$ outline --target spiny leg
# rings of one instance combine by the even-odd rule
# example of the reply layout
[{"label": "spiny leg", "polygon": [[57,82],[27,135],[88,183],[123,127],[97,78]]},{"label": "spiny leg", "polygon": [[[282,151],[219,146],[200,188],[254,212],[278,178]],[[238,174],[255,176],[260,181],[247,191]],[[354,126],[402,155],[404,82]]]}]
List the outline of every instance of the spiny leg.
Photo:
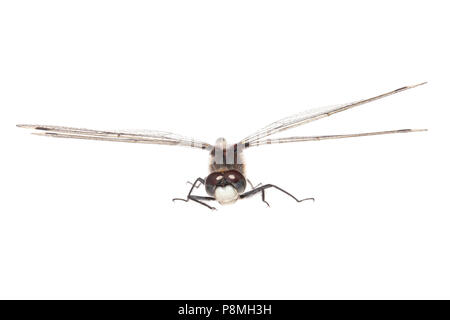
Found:
[{"label": "spiny leg", "polygon": [[264,190],[270,188],[274,188],[286,194],[298,202],[301,202],[307,200],[316,200],[313,198],[307,198],[299,200],[294,196],[288,192],[275,185],[269,184],[268,184],[256,188],[240,195],[240,199],[245,198],[253,195],[259,192],[263,193],[262,194],[263,200],[266,204],[268,204],[265,200],[265,195]]},{"label": "spiny leg", "polygon": [[265,199],[265,191],[263,188],[261,191],[262,199],[262,200],[269,208],[270,206],[270,205]]},{"label": "spiny leg", "polygon": [[[269,208],[270,206],[270,204],[266,201],[265,200],[265,191],[263,190],[261,190],[262,200]],[[246,179],[247,181],[250,185],[253,191],[255,188],[255,187],[249,179]],[[261,184],[262,186],[262,183],[258,183],[260,184],[256,185],[256,188],[260,186]]]},{"label": "spiny leg", "polygon": [[[214,198],[210,197],[205,197],[201,196],[191,195],[193,191],[194,188],[198,188],[200,185],[205,183],[203,178],[197,178],[194,183],[193,183],[191,188],[186,198],[187,199],[179,198],[175,198],[171,200],[174,201],[182,201],[187,202],[191,200],[200,204],[207,207],[212,210],[213,210],[217,209],[199,200],[215,200]],[[198,186],[197,187],[197,182],[200,182]]]},{"label": "spiny leg", "polygon": [[[197,178],[193,184],[191,182],[191,186],[192,185],[188,194],[186,198],[187,199],[179,198],[175,198],[171,200],[175,201],[178,200],[187,202],[189,199],[194,188],[199,188],[196,186],[197,182],[200,182],[200,184],[204,184],[204,179],[200,178]],[[189,181],[188,183],[190,183]]]},{"label": "spiny leg", "polygon": [[194,188],[196,188],[197,181],[198,182],[200,182],[200,184],[204,184],[204,179],[200,178],[197,178],[194,183],[193,183],[191,188],[188,194],[186,199],[178,198],[174,198],[173,201],[177,200],[181,200],[187,202]]},{"label": "spiny leg", "polygon": [[261,183],[260,182],[257,186],[256,184],[256,187],[255,187],[249,179],[246,179],[247,181],[250,185],[252,189],[254,189],[257,187],[261,185],[263,184]]},{"label": "spiny leg", "polygon": [[[197,188],[201,187],[199,186],[205,183],[204,180],[205,179],[199,178],[193,183],[189,181],[185,182],[188,184],[192,185],[196,188]],[[197,184],[196,183],[197,181],[201,182]]]},{"label": "spiny leg", "polygon": [[216,208],[209,205],[199,200],[201,200],[212,201],[216,199],[212,197],[206,197],[193,195],[189,195],[188,198],[188,200],[183,199],[179,199],[185,201],[191,200],[200,204],[207,207],[208,208],[212,210],[216,210]]}]

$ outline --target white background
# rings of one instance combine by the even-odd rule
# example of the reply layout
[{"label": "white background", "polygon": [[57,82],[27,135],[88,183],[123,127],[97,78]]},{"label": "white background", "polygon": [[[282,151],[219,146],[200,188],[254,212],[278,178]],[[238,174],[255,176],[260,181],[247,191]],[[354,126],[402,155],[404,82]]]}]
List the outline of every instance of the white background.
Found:
[{"label": "white background", "polygon": [[[445,1],[316,1],[306,4],[295,1],[1,1],[0,10],[1,191],[0,196],[0,298],[135,298],[139,299],[164,298],[268,298],[308,299],[321,298],[450,298],[449,165],[449,19]],[[189,187],[185,181],[207,176],[208,153],[187,148],[41,138],[14,126],[18,123],[52,124],[102,129],[146,129],[167,130],[213,142],[221,135],[234,142],[274,120],[309,108],[348,102],[426,80],[429,84],[289,131],[286,135],[332,134],[408,128],[428,128],[429,132],[259,147],[246,152],[249,178],[254,182],[274,183],[301,197],[315,196],[317,202],[298,204],[276,191],[267,192],[270,210],[256,197],[212,212],[194,203],[171,203],[171,197],[186,195]]]}]

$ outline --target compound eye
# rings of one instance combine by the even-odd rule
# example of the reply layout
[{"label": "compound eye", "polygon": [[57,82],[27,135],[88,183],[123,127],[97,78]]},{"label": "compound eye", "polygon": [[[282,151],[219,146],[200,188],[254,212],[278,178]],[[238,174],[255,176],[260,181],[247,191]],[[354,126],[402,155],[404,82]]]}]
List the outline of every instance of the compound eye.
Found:
[{"label": "compound eye", "polygon": [[217,172],[216,172],[209,174],[205,181],[205,187],[206,191],[209,195],[214,196],[215,189],[217,185],[221,183],[224,178],[224,174]]},{"label": "compound eye", "polygon": [[244,191],[246,186],[246,180],[244,176],[239,172],[234,170],[227,172],[226,177],[227,181],[231,183],[238,191],[240,193]]},{"label": "compound eye", "polygon": [[222,173],[218,172],[213,172],[215,173],[211,173],[206,179],[205,183],[207,184],[216,185],[220,183],[224,178],[224,176]]},{"label": "compound eye", "polygon": [[235,170],[227,172],[226,177],[228,181],[232,182],[236,182],[242,179],[244,179],[243,178],[242,174],[237,171],[233,171]]}]

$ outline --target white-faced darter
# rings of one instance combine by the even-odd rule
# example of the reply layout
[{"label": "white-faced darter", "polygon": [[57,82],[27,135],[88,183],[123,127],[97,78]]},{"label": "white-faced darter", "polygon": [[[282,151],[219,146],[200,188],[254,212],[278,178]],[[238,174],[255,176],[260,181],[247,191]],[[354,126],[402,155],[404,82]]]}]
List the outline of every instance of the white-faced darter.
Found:
[{"label": "white-faced darter", "polygon": [[[172,200],[193,201],[211,209],[216,209],[205,202],[216,201],[223,205],[233,203],[240,199],[244,199],[260,193],[263,201],[269,206],[265,198],[265,190],[272,188],[284,193],[298,202],[309,200],[314,200],[314,198],[299,199],[276,185],[270,184],[259,185],[254,187],[246,177],[243,156],[243,151],[247,149],[262,145],[324,140],[412,132],[425,131],[427,129],[406,129],[349,134],[312,136],[295,136],[272,139],[267,137],[272,135],[361,105],[425,84],[423,83],[407,86],[366,99],[344,104],[308,110],[276,121],[268,125],[234,144],[228,144],[224,138],[218,138],[215,145],[195,139],[181,136],[170,132],[150,131],[112,130],[114,131],[96,130],[48,125],[35,125],[21,124],[16,126],[23,128],[27,128],[35,130],[33,134],[49,137],[136,143],[154,144],[178,146],[186,146],[207,151],[210,157],[209,174],[206,178],[199,177],[193,183],[186,198],[176,198]],[[204,184],[207,196],[194,195],[193,190]]]}]

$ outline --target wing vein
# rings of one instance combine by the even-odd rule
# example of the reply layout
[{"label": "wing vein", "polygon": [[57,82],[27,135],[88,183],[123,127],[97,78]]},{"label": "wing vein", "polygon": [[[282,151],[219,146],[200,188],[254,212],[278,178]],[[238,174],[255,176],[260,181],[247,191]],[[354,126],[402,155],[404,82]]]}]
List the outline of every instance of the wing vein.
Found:
[{"label": "wing vein", "polygon": [[405,86],[401,88],[378,95],[374,97],[340,105],[313,109],[296,114],[276,121],[266,126],[240,141],[243,144],[251,144],[261,140],[266,137],[277,133],[283,131],[326,117],[330,116],[336,113],[344,111],[354,107],[374,101],[418,86],[425,84],[426,82],[410,86]]},{"label": "wing vein", "polygon": [[121,142],[154,144],[167,145],[177,145],[210,150],[214,147],[208,143],[191,138],[182,136],[169,132],[145,130],[141,131],[121,130],[116,131],[96,130],[58,126],[46,125],[17,125],[18,127],[36,130],[32,134],[43,136],[61,138],[83,139],[88,140],[108,141]]},{"label": "wing vein", "polygon": [[401,129],[397,130],[393,130],[361,133],[348,134],[334,135],[308,136],[288,137],[272,139],[267,139],[259,140],[255,142],[249,143],[248,147],[257,146],[271,144],[276,144],[296,142],[315,141],[334,139],[338,139],[356,137],[380,135],[390,134],[418,132],[427,131],[427,129]]}]

